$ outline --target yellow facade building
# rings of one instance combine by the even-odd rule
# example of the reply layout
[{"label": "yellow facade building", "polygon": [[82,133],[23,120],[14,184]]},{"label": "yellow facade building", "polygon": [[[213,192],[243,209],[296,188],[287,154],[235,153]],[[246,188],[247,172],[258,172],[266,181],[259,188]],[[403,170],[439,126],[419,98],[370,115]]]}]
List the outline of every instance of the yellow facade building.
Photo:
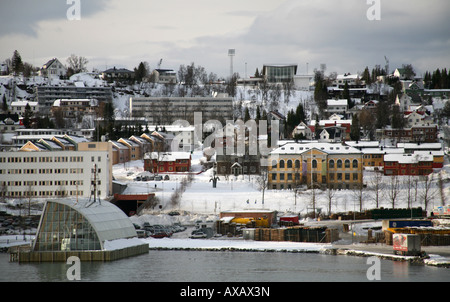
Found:
[{"label": "yellow facade building", "polygon": [[272,151],[269,156],[268,181],[270,189],[292,189],[301,186],[328,187],[334,189],[350,189],[359,188],[363,182],[363,153],[358,149],[339,143],[317,143],[288,143]]}]

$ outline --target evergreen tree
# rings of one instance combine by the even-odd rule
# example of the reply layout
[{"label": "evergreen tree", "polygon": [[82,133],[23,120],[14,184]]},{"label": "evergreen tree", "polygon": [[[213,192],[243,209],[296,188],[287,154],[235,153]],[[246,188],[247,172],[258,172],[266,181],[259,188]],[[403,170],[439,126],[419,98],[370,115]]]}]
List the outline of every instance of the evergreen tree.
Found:
[{"label": "evergreen tree", "polygon": [[390,108],[387,102],[385,101],[380,101],[377,106],[376,111],[376,128],[378,129],[382,129],[387,125],[389,124]]},{"label": "evergreen tree", "polygon": [[256,113],[256,118],[255,120],[258,124],[258,121],[261,119],[261,115],[260,108],[261,107],[257,106]]},{"label": "evergreen tree", "polygon": [[250,115],[248,107],[245,108],[244,118],[244,122],[248,122],[246,121],[250,120]]},{"label": "evergreen tree", "polygon": [[23,120],[23,125],[26,127],[24,128],[29,128],[31,126],[33,113],[29,104],[28,102],[26,106],[25,105],[25,110]]},{"label": "evergreen tree", "polygon": [[323,73],[319,71],[317,71],[316,70],[314,79],[315,83],[314,99],[318,107],[321,114],[323,114],[325,110],[327,107],[327,101],[328,97],[327,86],[324,77]]},{"label": "evergreen tree", "polygon": [[402,129],[404,126],[404,121],[403,114],[400,110],[399,106],[398,105],[394,105],[392,109],[392,123],[391,121],[392,128],[397,129]]},{"label": "evergreen tree", "polygon": [[359,141],[360,139],[360,126],[359,119],[357,114],[354,114],[352,118],[352,123],[350,131],[350,136],[351,140],[355,141]]},{"label": "evergreen tree", "polygon": [[297,106],[295,114],[296,118],[296,127],[301,121],[306,122],[306,114],[305,114],[303,105],[300,102],[298,106]]},{"label": "evergreen tree", "polygon": [[2,109],[4,113],[6,113],[8,109],[8,107],[6,99],[6,95],[4,93],[2,101]]},{"label": "evergreen tree", "polygon": [[138,67],[134,69],[135,73],[135,77],[136,81],[141,82],[143,78],[147,76],[148,74],[147,68],[143,62],[141,62]]},{"label": "evergreen tree", "polygon": [[362,75],[361,79],[365,81],[366,84],[371,84],[372,82],[372,80],[369,69],[366,65],[366,67]]},{"label": "evergreen tree", "polygon": [[15,50],[11,59],[12,69],[15,75],[16,75],[23,71],[24,66],[20,53],[16,50]]}]

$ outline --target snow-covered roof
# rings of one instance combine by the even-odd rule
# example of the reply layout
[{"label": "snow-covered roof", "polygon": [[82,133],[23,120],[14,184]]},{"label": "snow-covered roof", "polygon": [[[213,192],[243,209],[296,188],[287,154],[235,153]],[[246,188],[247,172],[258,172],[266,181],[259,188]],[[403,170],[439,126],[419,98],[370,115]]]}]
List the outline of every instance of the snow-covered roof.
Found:
[{"label": "snow-covered roof", "polygon": [[331,154],[339,154],[348,153],[346,154],[355,153],[362,153],[361,151],[353,147],[347,145],[343,145],[340,143],[288,143],[283,145],[271,152],[271,154],[301,154],[310,150],[315,149]]},{"label": "snow-covered roof", "polygon": [[15,106],[19,107],[23,107],[27,105],[28,103],[31,107],[33,106],[37,106],[38,104],[38,102],[24,101],[13,101],[15,102],[11,102],[11,107],[15,107]]},{"label": "snow-covered roof", "polygon": [[332,99],[328,99],[327,101],[327,105],[330,106],[347,106],[348,104],[348,100],[346,99],[337,99],[339,100]]},{"label": "snow-covered roof", "polygon": [[362,151],[365,154],[404,154],[404,149],[402,148],[388,148],[385,147],[381,148],[363,148]]},{"label": "snow-covered roof", "polygon": [[425,154],[421,155],[417,154],[386,154],[384,157],[384,161],[387,162],[397,162],[401,164],[413,164],[426,161],[433,161],[433,155],[429,154]]},{"label": "snow-covered roof", "polygon": [[191,154],[188,152],[171,152],[163,153],[153,152],[151,153],[147,153],[145,156],[146,159],[158,159],[158,161],[163,161],[172,162],[177,160],[186,159],[191,159]]}]

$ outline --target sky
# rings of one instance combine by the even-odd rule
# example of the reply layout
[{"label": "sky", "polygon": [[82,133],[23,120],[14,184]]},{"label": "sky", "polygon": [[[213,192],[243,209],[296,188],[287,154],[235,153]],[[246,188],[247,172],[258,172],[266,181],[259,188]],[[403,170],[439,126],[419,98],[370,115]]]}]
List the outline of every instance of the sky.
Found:
[{"label": "sky", "polygon": [[56,56],[64,65],[71,54],[88,58],[88,70],[97,69],[101,71],[112,67],[134,69],[141,62],[148,62],[150,68],[156,68],[162,58],[160,67],[177,70],[181,64],[188,65],[192,63],[222,77],[229,77],[231,64],[227,49],[235,49],[236,54],[233,58],[233,70],[243,77],[252,75],[265,64],[298,64],[297,74],[310,74],[322,64],[326,64],[326,74],[333,72],[340,74],[362,72],[366,66],[372,69],[376,65],[385,66],[387,58],[391,72],[404,64],[412,64],[418,75],[440,68],[450,69],[450,1],[446,0],[273,0],[167,0],[163,1],[145,0],[0,0],[0,61],[11,58],[14,50],[18,50],[25,62],[40,66]]}]

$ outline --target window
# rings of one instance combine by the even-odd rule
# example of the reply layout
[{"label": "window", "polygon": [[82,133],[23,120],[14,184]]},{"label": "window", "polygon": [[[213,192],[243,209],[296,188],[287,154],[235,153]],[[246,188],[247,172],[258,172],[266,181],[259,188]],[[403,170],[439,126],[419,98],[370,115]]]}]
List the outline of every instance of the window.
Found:
[{"label": "window", "polygon": [[342,168],[342,160],[339,159],[337,162],[337,168]]},{"label": "window", "polygon": [[272,160],[272,168],[275,169],[277,168],[277,161],[276,160]]},{"label": "window", "polygon": [[334,160],[330,160],[329,163],[329,167],[330,169],[334,169],[335,168],[335,164]]},{"label": "window", "polygon": [[280,160],[279,168],[281,169],[285,168],[285,164],[284,160]]},{"label": "window", "polygon": [[358,162],[355,158],[352,163],[353,168],[358,168]]},{"label": "window", "polygon": [[287,168],[291,169],[292,167],[292,162],[293,161],[289,160],[287,162]]},{"label": "window", "polygon": [[350,168],[350,162],[347,158],[345,161],[345,168]]},{"label": "window", "polygon": [[300,162],[301,161],[297,160],[295,162],[295,167],[296,169],[300,169]]}]

